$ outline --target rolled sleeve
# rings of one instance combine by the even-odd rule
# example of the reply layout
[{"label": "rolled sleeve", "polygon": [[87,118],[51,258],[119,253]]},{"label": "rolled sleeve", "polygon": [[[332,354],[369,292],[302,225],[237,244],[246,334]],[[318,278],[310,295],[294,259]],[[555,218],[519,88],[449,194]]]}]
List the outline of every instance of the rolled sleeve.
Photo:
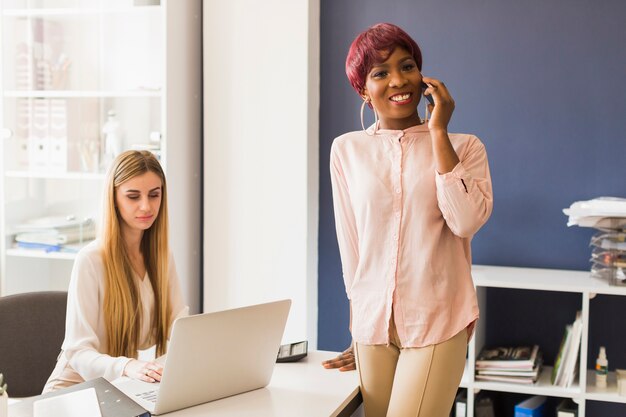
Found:
[{"label": "rolled sleeve", "polygon": [[443,174],[435,173],[435,179],[437,190],[438,205],[449,228],[456,235],[463,238],[472,237],[488,219],[492,211],[493,205],[493,199],[491,181],[486,151],[484,147],[476,137],[470,143],[463,159],[450,172]]}]

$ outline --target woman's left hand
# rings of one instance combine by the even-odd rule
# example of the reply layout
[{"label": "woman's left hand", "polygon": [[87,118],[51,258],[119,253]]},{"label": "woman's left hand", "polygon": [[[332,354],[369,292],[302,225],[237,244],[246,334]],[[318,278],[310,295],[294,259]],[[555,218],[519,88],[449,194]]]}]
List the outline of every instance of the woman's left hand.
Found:
[{"label": "woman's left hand", "polygon": [[342,372],[347,371],[351,371],[356,369],[356,364],[353,346],[351,345],[339,355],[332,359],[322,362],[322,365],[327,369],[337,369]]},{"label": "woman's left hand", "polygon": [[455,107],[455,103],[444,83],[434,78],[428,77],[423,77],[423,81],[429,85],[425,92],[433,97],[435,104],[434,106],[428,104],[428,109],[431,114],[428,125],[429,130],[439,130],[446,131],[453,112]]}]

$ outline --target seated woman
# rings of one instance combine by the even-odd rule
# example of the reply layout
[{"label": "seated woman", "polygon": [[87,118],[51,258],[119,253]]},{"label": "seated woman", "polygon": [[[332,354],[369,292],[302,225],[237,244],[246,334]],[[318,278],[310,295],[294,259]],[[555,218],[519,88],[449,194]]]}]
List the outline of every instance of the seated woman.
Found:
[{"label": "seated woman", "polygon": [[178,317],[187,314],[188,309],[184,304],[173,258],[169,250],[168,239],[167,189],[164,172],[154,155],[146,151],[125,151],[113,161],[106,178],[101,238],[90,243],[79,252],[74,264],[69,287],[65,337],[57,364],[44,388],[44,393],[99,377],[111,380],[124,376],[148,382],[160,382],[163,366],[156,362],[138,360],[138,352],[156,345],[157,357],[165,353],[173,322]]}]

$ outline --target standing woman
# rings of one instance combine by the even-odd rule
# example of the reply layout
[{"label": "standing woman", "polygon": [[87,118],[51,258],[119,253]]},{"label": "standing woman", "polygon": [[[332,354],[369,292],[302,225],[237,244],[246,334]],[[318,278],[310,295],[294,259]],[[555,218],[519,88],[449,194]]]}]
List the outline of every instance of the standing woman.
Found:
[{"label": "standing woman", "polygon": [[188,314],[182,298],[179,281],[168,243],[168,222],[166,182],[162,168],[154,155],[147,151],[126,151],[117,156],[108,172],[105,185],[103,225],[101,238],[89,244],[79,252],[75,261],[69,287],[65,337],[56,366],[44,388],[44,393],[99,377],[111,380],[124,376],[148,382],[161,381],[162,365],[156,362],[138,360],[138,351],[155,346],[157,357],[165,353],[173,322],[179,316]]},{"label": "standing woman", "polygon": [[[448,417],[463,372],[468,342],[479,313],[471,275],[470,239],[488,219],[492,210],[492,190],[486,151],[479,139],[473,135],[448,133],[448,125],[454,109],[454,102],[444,83],[437,79],[423,76],[421,51],[414,40],[399,27],[384,23],[375,25],[358,35],[350,47],[346,62],[346,71],[351,84],[363,99],[362,112],[366,103],[374,112],[378,120],[367,129],[345,134],[335,139],[331,151],[331,175],[336,227],[346,290],[351,310],[350,326],[367,417],[394,416]],[[422,95],[422,81],[428,85],[424,93],[435,100],[430,107],[431,117],[426,123],[419,117],[417,107]]]}]

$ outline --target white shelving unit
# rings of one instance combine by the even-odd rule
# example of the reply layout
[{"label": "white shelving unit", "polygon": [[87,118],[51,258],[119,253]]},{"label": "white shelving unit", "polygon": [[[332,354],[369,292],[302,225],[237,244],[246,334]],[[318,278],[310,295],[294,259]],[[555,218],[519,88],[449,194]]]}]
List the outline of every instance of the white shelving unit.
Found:
[{"label": "white shelving unit", "polygon": [[[590,304],[598,294],[609,295],[626,296],[626,288],[622,287],[610,286],[606,281],[591,277],[589,271],[576,271],[473,265],[472,272],[481,311],[481,318],[478,323],[475,334],[468,348],[468,362],[460,387],[467,389],[467,417],[474,417],[475,395],[482,390],[499,392],[546,396],[571,399],[578,404],[578,417],[585,417],[586,400],[620,403],[626,403],[626,397],[618,396],[614,372],[609,374],[609,385],[607,389],[598,389],[593,384],[593,364],[587,364],[588,353]],[[489,313],[489,302],[486,292],[486,288],[503,288],[523,290],[550,291],[580,294],[583,330],[580,349],[579,376],[573,386],[566,388],[553,386],[550,382],[552,366],[544,366],[538,381],[531,385],[481,381],[475,381],[475,358],[485,344],[487,328],[485,328],[486,318]],[[571,311],[572,322],[576,312]]]},{"label": "white shelving unit", "polygon": [[35,218],[72,215],[78,218],[90,217],[99,222],[103,179],[110,157],[105,157],[104,128],[109,110],[113,110],[119,123],[122,149],[155,148],[154,137],[161,137],[158,152],[167,176],[171,230],[170,241],[185,295],[192,311],[199,310],[201,194],[200,178],[201,110],[200,92],[201,88],[201,1],[133,0],[3,0],[0,4],[0,94],[0,125],[3,139],[0,148],[0,196],[0,231],[4,238],[0,240],[0,295],[31,291],[66,290],[75,254],[65,252],[48,252],[15,247],[16,226]]}]

